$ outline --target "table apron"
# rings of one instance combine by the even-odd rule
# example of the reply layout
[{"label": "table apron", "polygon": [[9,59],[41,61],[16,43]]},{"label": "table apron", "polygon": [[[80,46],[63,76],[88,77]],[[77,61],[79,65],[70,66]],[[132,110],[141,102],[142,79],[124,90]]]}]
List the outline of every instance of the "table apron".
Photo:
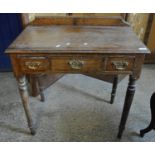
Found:
[{"label": "table apron", "polygon": [[75,55],[69,56],[42,56],[24,56],[20,55],[19,57],[18,55],[18,63],[20,67],[20,70],[24,73],[40,73],[44,72],[59,73],[97,73],[97,74],[101,73],[112,74],[110,73],[121,74],[131,74],[133,71],[135,67],[135,56],[115,55],[117,56],[80,56],[82,55],[74,56]]}]

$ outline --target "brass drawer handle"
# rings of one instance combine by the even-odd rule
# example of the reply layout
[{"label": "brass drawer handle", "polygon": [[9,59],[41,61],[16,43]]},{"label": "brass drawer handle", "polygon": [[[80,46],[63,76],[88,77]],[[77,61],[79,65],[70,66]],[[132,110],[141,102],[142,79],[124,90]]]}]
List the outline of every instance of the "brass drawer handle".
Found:
[{"label": "brass drawer handle", "polygon": [[70,59],[69,64],[72,69],[81,69],[83,67],[84,63],[84,61],[78,60],[73,59],[75,60],[71,60]]},{"label": "brass drawer handle", "polygon": [[32,70],[36,70],[41,66],[41,62],[37,61],[33,62],[25,62],[25,64],[27,68]]},{"label": "brass drawer handle", "polygon": [[112,61],[112,63],[115,67],[116,70],[123,70],[127,68],[125,67],[127,67],[129,63],[126,61]]}]

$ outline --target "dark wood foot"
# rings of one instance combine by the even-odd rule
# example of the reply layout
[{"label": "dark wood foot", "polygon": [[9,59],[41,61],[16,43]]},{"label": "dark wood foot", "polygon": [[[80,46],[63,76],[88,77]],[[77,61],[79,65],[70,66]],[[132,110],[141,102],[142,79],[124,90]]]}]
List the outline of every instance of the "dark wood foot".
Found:
[{"label": "dark wood foot", "polygon": [[31,135],[35,135],[36,134],[36,130],[34,128],[30,128],[31,134]]},{"label": "dark wood foot", "polygon": [[113,85],[111,94],[111,98],[110,103],[113,104],[115,98],[116,92],[118,81],[118,76],[115,76],[113,81]]},{"label": "dark wood foot", "polygon": [[128,116],[130,109],[133,99],[135,91],[135,85],[136,79],[132,76],[130,74],[129,81],[129,82],[127,90],[125,99],[124,106],[122,114],[120,123],[119,127],[119,131],[117,136],[120,140],[121,139],[123,132],[125,128],[125,126]]},{"label": "dark wood foot", "polygon": [[40,91],[40,97],[42,102],[46,101],[45,100],[45,96],[43,92],[43,88],[40,87],[39,89]]},{"label": "dark wood foot", "polygon": [[150,131],[155,129],[155,92],[154,92],[151,97],[150,102],[151,116],[151,121],[148,127],[142,130],[140,130],[140,136],[143,137],[144,135],[145,134],[149,132]]},{"label": "dark wood foot", "polygon": [[18,79],[19,89],[22,101],[26,116],[28,124],[28,126],[30,130],[32,135],[36,134],[35,133],[35,130],[31,115],[29,105],[29,97],[27,89],[26,80],[25,76],[23,76]]}]

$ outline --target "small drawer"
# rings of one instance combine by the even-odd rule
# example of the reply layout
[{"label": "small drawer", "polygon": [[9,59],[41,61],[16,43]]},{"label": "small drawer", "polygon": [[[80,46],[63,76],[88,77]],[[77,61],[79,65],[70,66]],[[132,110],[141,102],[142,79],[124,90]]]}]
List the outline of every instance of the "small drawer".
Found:
[{"label": "small drawer", "polygon": [[21,69],[26,72],[40,72],[44,71],[49,70],[49,65],[50,67],[48,59],[44,57],[21,57],[20,60]]},{"label": "small drawer", "polygon": [[97,71],[101,70],[103,64],[104,64],[102,59],[101,58],[85,57],[86,58],[82,57],[75,57],[77,58],[71,57],[54,57],[54,59],[53,57],[51,61],[52,67],[52,71],[55,72],[74,72],[78,73],[83,72],[89,73],[90,72],[99,72]]},{"label": "small drawer", "polygon": [[106,67],[106,71],[131,71],[133,70],[135,58],[133,57],[109,57],[107,61]]}]

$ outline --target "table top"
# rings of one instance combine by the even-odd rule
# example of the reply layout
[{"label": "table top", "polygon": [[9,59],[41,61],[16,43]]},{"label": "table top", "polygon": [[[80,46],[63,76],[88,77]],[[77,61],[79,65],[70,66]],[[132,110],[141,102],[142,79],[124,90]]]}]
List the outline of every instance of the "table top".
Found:
[{"label": "table top", "polygon": [[30,25],[25,28],[23,32],[19,35],[6,51],[6,53],[60,53],[117,53],[115,54],[121,53],[126,54],[133,53],[135,54],[140,53],[144,54],[149,52],[145,45],[141,42],[131,28],[127,26],[78,26],[68,25],[36,26],[32,26]]}]

